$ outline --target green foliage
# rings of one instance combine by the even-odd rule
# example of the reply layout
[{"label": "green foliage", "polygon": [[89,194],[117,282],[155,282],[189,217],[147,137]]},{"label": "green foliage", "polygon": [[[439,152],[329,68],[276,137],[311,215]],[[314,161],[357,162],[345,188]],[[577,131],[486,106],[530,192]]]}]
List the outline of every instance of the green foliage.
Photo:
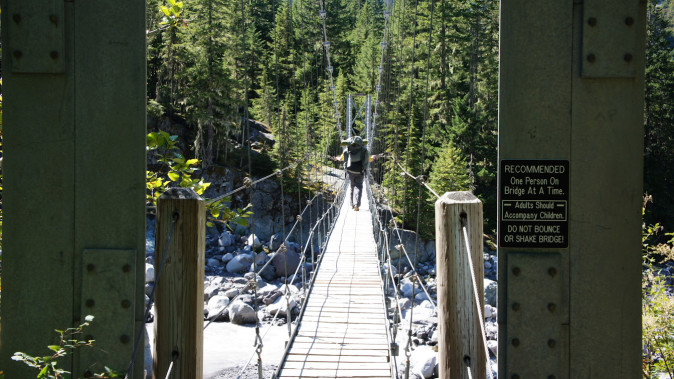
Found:
[{"label": "green foliage", "polygon": [[[658,243],[662,228],[659,224],[648,225],[644,222],[642,226],[642,257],[644,268],[642,279],[642,316],[643,374],[644,378],[655,378],[662,373],[668,374],[670,378],[674,378],[674,292],[671,287],[667,285],[666,279],[659,269],[658,264],[674,261],[674,233],[664,233],[670,239],[663,243]],[[642,211],[644,215],[648,204],[653,198],[649,195],[645,195]]]},{"label": "green foliage", "polygon": [[[147,140],[147,150],[161,165],[157,171],[146,171],[146,199],[149,206],[156,207],[157,198],[171,186],[190,188],[198,194],[203,195],[205,191],[210,185],[201,178],[193,176],[199,165],[199,159],[187,159],[178,148],[178,137],[167,133],[163,131],[148,133]],[[249,225],[247,220],[252,214],[251,205],[233,210],[227,206],[231,199],[225,197],[216,201],[206,202],[206,208],[209,215],[208,225],[213,227],[213,222],[227,223],[232,222],[245,226]]]},{"label": "green foliage", "polygon": [[[78,349],[86,347],[91,348],[93,347],[94,340],[80,340],[79,337],[82,333],[84,328],[90,325],[95,316],[87,315],[84,322],[77,327],[64,330],[55,330],[58,335],[59,341],[57,345],[50,345],[46,347],[51,351],[48,355],[38,356],[33,356],[23,352],[15,352],[11,359],[23,363],[31,368],[35,368],[38,372],[36,378],[40,379],[45,378],[56,379],[68,377],[69,372],[59,366],[59,359],[72,354]],[[105,372],[94,374],[90,377],[97,378],[114,378],[123,377],[124,373],[105,367]]]},{"label": "green foliage", "polygon": [[177,145],[178,136],[172,136],[163,131],[149,133],[147,137],[147,149],[163,166],[159,171],[147,171],[146,176],[147,193],[146,198],[149,204],[156,205],[157,198],[172,184],[178,186],[192,189],[201,196],[210,185],[210,183],[204,183],[202,179],[192,177],[192,175],[197,168],[199,162],[198,159],[186,159],[180,151]]},{"label": "green foliage", "polygon": [[[674,233],[663,233],[664,228],[659,223],[653,224],[647,224],[645,221],[642,225],[642,259],[645,265],[650,265],[663,263],[669,261],[674,261]],[[642,216],[645,215],[648,204],[652,202],[652,195],[645,194],[642,210]],[[663,243],[659,242],[664,238],[671,238]]]},{"label": "green foliage", "polygon": [[659,378],[658,374],[665,373],[670,378],[674,378],[674,299],[664,279],[655,268],[650,267],[644,272],[642,303],[642,333],[643,355],[643,374],[645,378]]},{"label": "green foliage", "polygon": [[163,106],[153,99],[149,99],[147,105],[147,115],[152,117],[156,119],[158,119],[164,114],[165,110]]},{"label": "green foliage", "polygon": [[674,199],[670,193],[674,183],[674,36],[671,31],[671,25],[665,16],[663,8],[657,4],[657,0],[650,0],[648,6],[646,66],[644,164],[644,187],[647,192],[653,195],[655,201],[652,207],[647,211],[646,218],[649,223],[661,222],[670,229],[674,224]]},{"label": "green foliage", "polygon": [[467,170],[467,165],[460,151],[453,146],[450,142],[441,151],[432,169],[430,176],[430,185],[437,193],[441,195],[446,192],[451,191],[464,191],[469,189],[470,185]]},{"label": "green foliage", "polygon": [[174,0],[167,0],[169,6],[161,5],[160,8],[161,12],[164,14],[164,18],[160,24],[161,25],[167,25],[173,28],[178,26],[182,21],[181,15],[183,7],[183,1],[177,2]]}]

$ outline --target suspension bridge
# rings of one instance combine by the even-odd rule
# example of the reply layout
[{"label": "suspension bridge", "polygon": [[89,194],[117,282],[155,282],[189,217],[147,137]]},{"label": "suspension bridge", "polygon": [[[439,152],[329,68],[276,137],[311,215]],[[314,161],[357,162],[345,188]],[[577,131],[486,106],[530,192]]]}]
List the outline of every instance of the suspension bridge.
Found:
[{"label": "suspension bridge", "polygon": [[[554,215],[556,236],[525,232],[551,219],[530,221],[541,213],[517,213],[511,220],[499,213],[499,371],[506,377],[588,378],[592,377],[631,378],[641,376],[641,238],[643,178],[644,71],[647,3],[627,0],[565,1],[540,5],[502,1],[499,21],[498,207],[545,204],[563,209]],[[7,377],[29,377],[11,358],[16,351],[37,352],[53,343],[53,329],[79,325],[93,309],[97,320],[88,330],[102,348],[85,350],[61,360],[74,375],[87,377],[104,364],[127,369],[127,377],[142,378],[139,349],[147,314],[144,304],[145,195],[146,57],[145,2],[131,2],[123,8],[112,2],[56,2],[46,7],[38,0],[7,0],[3,12],[3,45],[4,146],[3,211],[4,216],[1,368]],[[312,192],[313,199],[297,215],[312,220],[310,236],[303,240],[302,261],[292,278],[305,277],[301,317],[289,321],[291,337],[277,377],[407,376],[394,361],[409,361],[410,325],[400,326],[407,333],[405,346],[394,345],[402,311],[397,306],[399,278],[391,272],[392,234],[401,229],[373,187],[380,177],[368,182],[370,216],[343,207],[344,190]],[[414,178],[419,184],[419,200],[425,186],[426,125],[430,123],[428,104],[430,60],[426,61],[425,79],[415,56],[417,19],[403,18],[401,24],[413,28],[411,54],[401,43],[387,42],[388,24],[397,3],[386,2],[381,50],[373,93],[373,110],[366,137],[373,144],[386,138],[398,146],[420,141],[420,154],[405,161],[418,160],[413,174],[396,170],[399,161],[377,169]],[[475,378],[487,359],[474,329],[482,329],[480,280],[468,273],[480,273],[481,239],[478,217],[460,210],[440,214],[453,219],[450,239],[437,242],[438,252],[457,251],[458,265],[438,255],[438,268],[459,267],[457,275],[438,272],[438,314],[457,318],[472,326],[455,330],[458,340],[473,341],[451,344],[455,357],[445,360],[440,349],[440,367]],[[203,261],[196,255],[205,223],[203,208],[184,208],[166,213],[165,253],[159,256],[169,270],[180,260],[193,264],[188,271],[203,283]],[[184,339],[198,347],[203,329],[203,294],[183,282],[187,275],[160,271],[156,280],[178,285],[171,295],[185,294],[168,319],[193,324],[176,326],[166,336]],[[154,377],[196,378],[202,367],[196,349],[171,344],[161,345]],[[329,80],[326,109],[334,107],[334,122],[323,121],[339,139],[352,135],[352,123],[342,124],[326,23],[328,15],[321,0],[319,16],[322,21],[322,72]],[[392,88],[385,79],[404,71],[386,62],[385,53],[398,55],[410,68],[408,104],[399,102],[405,84]],[[430,2],[427,39],[427,60],[434,51],[434,1]],[[176,256],[169,243],[195,243],[189,259]],[[249,59],[243,57],[244,121],[247,117]],[[408,251],[398,260],[410,263],[410,277],[424,292],[423,278],[416,273]],[[414,84],[416,75],[427,84],[423,108],[413,103],[423,86]],[[414,141],[401,129],[414,123],[422,137]],[[527,180],[547,179],[553,190],[526,185]],[[441,290],[459,288],[457,298],[442,302]],[[420,115],[398,124],[398,108]],[[440,348],[450,346],[443,338],[452,335],[440,321]],[[255,336],[258,368],[265,335]],[[550,161],[557,169],[554,176],[538,176]],[[473,283],[461,286],[441,281],[448,279]],[[472,308],[478,316],[457,315]],[[368,274],[372,255],[379,260]],[[362,244],[355,236],[374,238]],[[246,291],[257,291],[254,279]],[[118,15],[100,22],[103,14]],[[195,235],[181,235],[192,227]]]},{"label": "suspension bridge", "polygon": [[[285,278],[283,300],[286,305],[284,317],[288,327],[288,341],[281,362],[264,362],[278,366],[273,378],[409,378],[414,316],[412,308],[405,314],[401,308],[401,278],[394,274],[392,267],[404,265],[413,284],[412,298],[422,291],[436,309],[441,333],[439,344],[454,343],[453,359],[446,348],[440,348],[440,357],[471,378],[485,378],[488,353],[482,315],[482,257],[481,204],[470,195],[458,210],[447,212],[456,239],[462,242],[452,244],[454,251],[440,253],[443,262],[450,253],[454,271],[439,268],[445,279],[438,277],[438,284],[460,293],[451,294],[441,288],[438,292],[439,305],[425,286],[423,277],[416,272],[415,250],[408,252],[403,243],[398,246],[404,255],[392,260],[390,244],[400,229],[390,209],[383,207],[367,179],[360,209],[352,208],[346,197],[352,195],[347,183],[338,184],[328,206],[320,206],[321,192],[306,203],[281,245],[262,266],[252,265],[249,283],[232,301],[247,293],[258,299],[256,280],[277,255],[286,253],[285,244],[293,236],[302,242],[302,255],[294,273]],[[203,279],[193,275],[196,267],[177,264],[164,265],[167,259],[179,262],[194,261],[188,257],[199,252],[185,248],[181,241],[198,241],[201,237],[181,236],[175,220],[182,218],[196,219],[182,213],[189,209],[204,210],[179,204],[196,199],[177,190],[160,196],[158,207],[157,235],[158,269],[155,286],[166,300],[157,300],[155,332],[156,337],[154,375],[161,378],[171,377],[174,370],[181,370],[180,377],[200,370],[199,364],[188,364],[176,351],[187,353],[198,363],[200,359],[199,337],[175,335],[175,330],[194,330],[199,335],[203,310],[191,291],[204,292],[199,286]],[[260,319],[256,319],[255,351],[240,372],[239,377],[256,361],[259,379],[263,379],[262,368],[266,332]],[[295,320],[291,315],[292,284],[300,285],[302,293],[299,315]],[[300,226],[305,217],[315,220],[306,239],[302,241]],[[479,209],[467,223],[470,204],[479,205]],[[145,312],[150,314],[154,292]],[[280,307],[273,316],[272,325],[279,317]],[[195,282],[174,279],[193,277]],[[469,223],[475,228],[473,232],[466,231]],[[169,246],[181,245],[182,252]],[[175,317],[177,311],[184,317]],[[307,261],[312,269],[307,271]]]},{"label": "suspension bridge", "polygon": [[360,211],[356,212],[344,200],[322,258],[297,327],[297,333],[285,357],[278,374],[279,378],[321,377],[350,378],[354,377],[391,378],[391,360],[388,320],[380,272],[377,248],[374,238],[369,202],[366,196]]}]

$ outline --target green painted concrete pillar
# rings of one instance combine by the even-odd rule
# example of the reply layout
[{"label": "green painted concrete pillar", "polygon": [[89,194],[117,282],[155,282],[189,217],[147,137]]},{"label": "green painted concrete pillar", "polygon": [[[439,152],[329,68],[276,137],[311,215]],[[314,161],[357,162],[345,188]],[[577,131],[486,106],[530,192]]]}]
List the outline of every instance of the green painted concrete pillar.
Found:
[{"label": "green painted concrete pillar", "polygon": [[[5,0],[2,4],[2,18],[4,126],[3,199],[4,224],[0,366],[8,378],[34,377],[36,373],[9,359],[15,351],[47,355],[46,346],[57,343],[55,330],[78,325],[89,313],[96,317],[83,336],[96,339],[95,349],[85,349],[73,358],[64,359],[61,367],[81,378],[87,370],[102,371],[103,365],[126,371],[135,339],[143,328],[145,232],[144,228],[145,156],[145,1]],[[133,377],[141,377],[143,363],[135,366]],[[142,362],[142,351],[137,358]]]},{"label": "green painted concrete pillar", "polygon": [[638,0],[583,0],[565,1],[501,0],[499,126],[499,376],[505,378],[640,378],[641,358],[641,229],[645,30],[646,2]]}]

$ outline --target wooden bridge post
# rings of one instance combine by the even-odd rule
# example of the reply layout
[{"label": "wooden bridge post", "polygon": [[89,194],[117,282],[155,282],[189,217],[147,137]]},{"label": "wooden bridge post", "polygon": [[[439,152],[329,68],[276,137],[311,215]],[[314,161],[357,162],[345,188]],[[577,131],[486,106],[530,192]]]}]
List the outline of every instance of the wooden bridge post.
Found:
[{"label": "wooden bridge post", "polygon": [[483,287],[483,213],[481,201],[470,192],[448,192],[435,202],[437,277],[438,311],[439,378],[466,379],[470,378],[466,367],[470,365],[470,372],[473,379],[484,379],[486,375],[486,358],[479,323],[482,322],[476,308],[473,284],[462,225],[466,225],[474,274],[480,301],[479,308],[484,310]]},{"label": "wooden bridge post", "polygon": [[[165,378],[171,362],[175,360],[171,377],[175,379],[201,379],[203,374],[203,309],[205,250],[205,202],[192,189],[178,188],[171,188],[158,198],[155,252],[155,271],[160,277],[156,279],[155,304],[157,317],[155,323],[155,348],[153,374],[155,378]],[[163,259],[163,255],[166,250],[167,257]],[[161,268],[162,258],[165,262]]]}]

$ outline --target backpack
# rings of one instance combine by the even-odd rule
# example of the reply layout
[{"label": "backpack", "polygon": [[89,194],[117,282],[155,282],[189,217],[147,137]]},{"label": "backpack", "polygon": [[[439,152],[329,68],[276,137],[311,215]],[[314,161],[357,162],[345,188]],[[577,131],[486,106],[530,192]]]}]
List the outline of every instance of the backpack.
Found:
[{"label": "backpack", "polygon": [[359,147],[355,149],[349,149],[345,151],[345,166],[346,170],[352,172],[362,174],[364,167],[363,165],[365,149],[361,147]]}]

